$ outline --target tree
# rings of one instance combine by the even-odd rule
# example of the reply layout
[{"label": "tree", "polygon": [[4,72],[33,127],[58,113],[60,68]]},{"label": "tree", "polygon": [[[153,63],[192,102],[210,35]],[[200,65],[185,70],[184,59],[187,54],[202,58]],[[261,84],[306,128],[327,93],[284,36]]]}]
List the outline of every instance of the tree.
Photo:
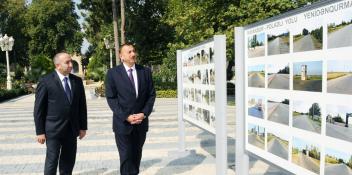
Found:
[{"label": "tree", "polygon": [[311,107],[309,109],[309,113],[307,113],[311,116],[312,116],[313,119],[314,115],[316,115],[320,116],[321,114],[321,110],[318,103],[313,103]]},{"label": "tree", "polygon": [[[25,19],[24,19],[27,8],[24,0],[0,0],[0,33],[5,34],[11,36],[15,39],[15,43],[11,52],[9,52],[10,60],[10,64],[18,64],[22,66],[27,66],[29,63],[28,54],[27,50],[28,50],[27,42],[28,44],[28,37],[25,36],[26,30]],[[6,63],[6,59],[5,54],[0,52],[0,63]]]},{"label": "tree", "polygon": [[70,53],[80,53],[81,43],[82,45],[83,38],[78,21],[77,22],[78,16],[74,10],[74,3],[70,0],[33,0],[28,9],[28,13],[25,15],[25,19],[27,28],[27,35],[30,39],[29,46],[29,56],[44,55],[51,58],[57,53],[64,50]]},{"label": "tree", "polygon": [[124,1],[126,0],[120,0],[120,4],[121,18],[121,43],[122,45],[125,44],[126,40],[125,42],[125,3]]}]

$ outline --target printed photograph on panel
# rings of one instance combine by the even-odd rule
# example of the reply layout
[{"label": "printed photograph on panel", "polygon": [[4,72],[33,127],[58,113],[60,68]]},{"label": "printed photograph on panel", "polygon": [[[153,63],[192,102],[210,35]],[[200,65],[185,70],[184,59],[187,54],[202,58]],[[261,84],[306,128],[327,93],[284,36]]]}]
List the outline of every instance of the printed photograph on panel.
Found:
[{"label": "printed photograph on panel", "polygon": [[331,106],[330,104],[326,106],[326,135],[332,137],[346,141],[352,142],[352,106],[348,106],[346,103],[346,106],[332,105]]},{"label": "printed photograph on panel", "polygon": [[300,25],[304,28],[299,28],[293,32],[293,52],[298,52],[316,50],[322,49],[323,37],[323,28],[321,23],[322,21],[318,19],[314,19],[316,20],[310,20],[306,22],[307,23]]},{"label": "printed photograph on panel", "polygon": [[191,88],[190,95],[190,99],[191,101],[195,101],[195,89],[193,88]]},{"label": "printed photograph on panel", "polygon": [[196,119],[199,121],[204,121],[204,119],[202,113],[202,109],[198,107],[196,109]]},{"label": "printed photograph on panel", "polygon": [[288,63],[280,64],[281,63],[277,63],[275,64],[270,64],[269,63],[267,73],[268,71],[268,88],[281,89],[289,89],[290,76],[289,74],[290,72]]},{"label": "printed photograph on panel", "polygon": [[352,154],[344,153],[345,152],[336,151],[335,149],[327,148],[325,150],[325,175],[338,175],[336,174],[343,175],[352,175]]},{"label": "printed photograph on panel", "polygon": [[210,91],[210,100],[209,101],[211,106],[214,106],[215,104],[215,91],[211,90]]},{"label": "printed photograph on panel", "polygon": [[265,86],[265,65],[257,65],[255,66],[249,66],[248,69],[248,86],[251,87],[255,87],[264,88]]},{"label": "printed photograph on panel", "polygon": [[248,96],[248,115],[254,117],[260,118],[263,119],[264,117],[265,104],[263,103],[265,102],[263,97],[255,96]]},{"label": "printed photograph on panel", "polygon": [[328,48],[336,48],[341,47],[352,46],[352,10],[348,9],[341,13],[335,15],[338,15],[338,17],[333,17],[329,19],[328,26]]},{"label": "printed photograph on panel", "polygon": [[310,91],[318,92],[322,92],[322,61],[313,61],[311,62],[298,62],[293,64],[293,89],[295,90]]},{"label": "printed photograph on panel", "polygon": [[202,81],[201,79],[202,83],[202,84],[209,85],[209,78],[208,69],[204,69],[200,72],[202,72],[202,77],[201,75]]},{"label": "printed photograph on panel", "polygon": [[209,55],[210,63],[214,63],[214,49],[211,47],[209,47]]},{"label": "printed photograph on panel", "polygon": [[271,153],[284,159],[288,160],[288,156],[289,152],[288,149],[289,144],[288,140],[289,137],[285,135],[278,131],[272,130],[268,130],[267,139],[267,151]]},{"label": "printed photograph on panel", "polygon": [[320,148],[318,145],[312,144],[304,140],[303,140],[293,137],[292,144],[292,162],[306,169],[315,173],[319,174],[320,170],[320,163],[321,157]]},{"label": "printed photograph on panel", "polygon": [[187,115],[188,117],[189,113],[189,105],[188,104],[184,104],[184,111],[183,111],[185,115]]},{"label": "printed photograph on panel", "polygon": [[202,48],[201,52],[200,56],[201,54],[200,60],[201,64],[209,64],[210,62],[210,58],[209,53],[208,53],[204,50]]},{"label": "printed photograph on panel", "polygon": [[267,102],[268,108],[268,120],[271,121],[278,123],[284,124],[285,125],[289,125],[289,101],[288,99],[280,98],[274,98],[270,97],[269,99],[268,97],[268,104]]},{"label": "printed photograph on panel", "polygon": [[209,90],[202,90],[202,102],[207,105],[211,104],[210,103],[210,95]]},{"label": "printed photograph on panel", "polygon": [[195,102],[200,103],[202,103],[202,96],[201,89],[195,89]]},{"label": "printed photograph on panel", "polygon": [[209,71],[209,80],[211,85],[215,85],[215,71],[212,67]]},{"label": "printed photograph on panel", "polygon": [[203,117],[204,121],[202,122],[208,123],[206,124],[210,125],[210,114],[209,110],[203,109]]},{"label": "printed photograph on panel", "polygon": [[248,58],[258,57],[266,55],[265,54],[265,34],[263,33],[259,33],[261,34],[256,34],[249,37],[248,38]]},{"label": "printed photograph on panel", "polygon": [[292,117],[293,127],[299,128],[305,130],[321,134],[321,122],[322,124],[321,117],[321,108],[319,104],[317,103],[312,103],[300,101],[293,101],[292,104]]},{"label": "printed photograph on panel", "polygon": [[201,70],[196,70],[193,74],[194,80],[194,84],[201,84]]},{"label": "printed photograph on panel", "polygon": [[248,143],[262,149],[264,149],[265,141],[265,128],[262,127],[257,125],[249,124],[248,125]]},{"label": "printed photograph on panel", "polygon": [[215,113],[211,112],[210,113],[210,126],[211,126],[215,128],[216,126],[216,122]]},{"label": "printed photograph on panel", "polygon": [[189,108],[189,115],[188,116],[192,118],[195,118],[196,113],[195,112],[195,107],[191,105],[190,104],[188,110]]},{"label": "printed photograph on panel", "polygon": [[290,34],[288,30],[286,29],[282,30],[278,30],[272,31],[267,33],[268,47],[268,55],[272,55],[289,53],[289,42],[290,44],[289,38]]},{"label": "printed photograph on panel", "polygon": [[327,92],[330,93],[347,94],[352,95],[352,61],[350,60],[331,60],[327,61]]}]

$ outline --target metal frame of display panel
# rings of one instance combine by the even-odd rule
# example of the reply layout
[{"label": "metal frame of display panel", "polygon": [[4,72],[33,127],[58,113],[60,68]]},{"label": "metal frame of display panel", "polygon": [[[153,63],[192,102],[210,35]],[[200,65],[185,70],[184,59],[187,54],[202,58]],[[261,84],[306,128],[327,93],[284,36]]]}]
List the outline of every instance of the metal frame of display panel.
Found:
[{"label": "metal frame of display panel", "polygon": [[[352,172],[352,133],[352,124],[347,120],[352,118],[352,89],[347,84],[352,82],[352,59],[350,55],[352,44],[345,41],[346,38],[352,40],[352,0],[326,0],[253,24],[243,27],[235,28],[236,44],[236,123],[236,172],[242,174],[248,174],[248,152],[252,153],[269,161],[295,174],[317,174],[321,175],[341,172],[345,170]],[[246,168],[241,168],[240,163]]]},{"label": "metal frame of display panel", "polygon": [[[216,174],[221,175],[227,174],[227,152],[226,107],[227,103],[226,98],[226,37],[223,35],[215,35],[214,37],[208,40],[186,49],[180,50],[177,51],[177,58],[178,98],[178,112],[179,134],[179,151],[185,151],[185,121],[189,122],[216,135]],[[192,87],[196,87],[202,89],[201,93],[205,89],[214,91],[215,97],[213,107],[209,107],[212,109],[207,109],[207,105],[199,104],[204,110],[214,111],[215,124],[211,126],[207,126],[203,121],[203,123],[196,120],[195,117],[187,117],[189,114],[184,116],[185,110],[185,104],[198,104],[187,101],[189,97],[185,98],[185,89],[196,89]],[[194,65],[186,67],[184,66],[183,55],[194,55],[194,53],[199,53],[200,49],[198,48],[208,48],[211,44],[214,53],[213,58],[213,64],[211,61],[207,64]],[[195,70],[195,69],[207,74],[209,78],[205,85],[201,83],[193,86],[192,83],[184,83],[185,72],[188,78],[189,73]],[[211,77],[210,69],[215,70],[215,77]],[[208,90],[208,95],[207,104],[210,97],[210,93]],[[207,54],[211,55],[211,50]],[[213,85],[210,84],[213,80]],[[212,120],[208,118],[207,121]]]}]

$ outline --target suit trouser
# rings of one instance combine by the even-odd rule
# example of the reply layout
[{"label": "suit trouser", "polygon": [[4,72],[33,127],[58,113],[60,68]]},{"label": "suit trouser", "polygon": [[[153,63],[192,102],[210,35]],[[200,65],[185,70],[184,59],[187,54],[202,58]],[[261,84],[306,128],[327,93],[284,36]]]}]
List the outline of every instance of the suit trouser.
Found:
[{"label": "suit trouser", "polygon": [[45,163],[44,174],[47,175],[56,175],[57,167],[59,162],[59,171],[60,175],[68,175],[72,174],[73,168],[75,163],[77,147],[77,137],[73,135],[72,131],[67,129],[67,132],[60,137],[56,138],[47,138],[46,142],[47,148]]},{"label": "suit trouser", "polygon": [[120,159],[120,171],[121,175],[138,175],[139,173],[139,169],[142,156],[142,150],[146,137],[146,132],[144,131],[138,131],[137,129],[133,129],[131,133],[129,134],[121,134],[115,133],[115,140],[118,148]]}]

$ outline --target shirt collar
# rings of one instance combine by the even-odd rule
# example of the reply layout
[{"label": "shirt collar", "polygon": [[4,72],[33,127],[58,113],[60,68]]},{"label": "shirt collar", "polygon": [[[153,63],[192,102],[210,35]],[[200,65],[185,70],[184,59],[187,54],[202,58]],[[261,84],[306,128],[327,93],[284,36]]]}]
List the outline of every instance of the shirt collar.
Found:
[{"label": "shirt collar", "polygon": [[69,75],[65,76],[59,72],[59,71],[55,69],[55,70],[59,77],[61,81],[63,81],[65,77],[69,78]]},{"label": "shirt collar", "polygon": [[124,67],[127,73],[129,70],[130,69],[137,70],[135,68],[135,64],[131,67],[129,67],[125,64],[123,62],[123,64]]}]

